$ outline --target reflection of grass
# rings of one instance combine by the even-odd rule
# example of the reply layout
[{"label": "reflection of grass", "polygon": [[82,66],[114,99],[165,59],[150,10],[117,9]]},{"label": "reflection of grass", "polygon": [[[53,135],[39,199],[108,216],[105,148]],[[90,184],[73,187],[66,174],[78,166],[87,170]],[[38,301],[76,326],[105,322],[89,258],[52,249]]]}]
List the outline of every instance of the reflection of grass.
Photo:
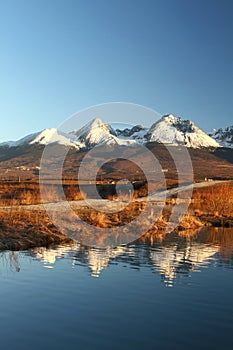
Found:
[{"label": "reflection of grass", "polygon": [[214,245],[219,245],[220,247],[220,252],[222,257],[228,259],[233,257],[233,231],[232,229],[218,228],[212,228],[208,231],[207,240],[208,242]]},{"label": "reflection of grass", "polygon": [[10,271],[14,271],[19,272],[20,270],[20,263],[19,256],[16,252],[12,251],[7,251],[5,252],[1,252],[0,255],[0,265],[9,267]]}]

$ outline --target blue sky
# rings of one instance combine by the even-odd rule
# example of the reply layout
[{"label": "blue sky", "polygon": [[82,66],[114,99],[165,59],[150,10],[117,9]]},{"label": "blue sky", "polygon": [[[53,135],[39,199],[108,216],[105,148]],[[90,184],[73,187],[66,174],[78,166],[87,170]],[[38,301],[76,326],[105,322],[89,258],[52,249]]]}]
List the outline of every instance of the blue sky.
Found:
[{"label": "blue sky", "polygon": [[[115,101],[125,101],[144,105],[163,114],[170,113],[193,121],[205,130],[233,124],[233,0],[194,0],[70,0],[0,0],[0,108],[1,124],[0,141],[19,138],[31,132],[38,131],[47,127],[56,127],[71,115],[84,108],[97,104]],[[141,120],[142,124],[148,125],[150,120]],[[106,120],[106,122],[117,122],[117,120]]]}]

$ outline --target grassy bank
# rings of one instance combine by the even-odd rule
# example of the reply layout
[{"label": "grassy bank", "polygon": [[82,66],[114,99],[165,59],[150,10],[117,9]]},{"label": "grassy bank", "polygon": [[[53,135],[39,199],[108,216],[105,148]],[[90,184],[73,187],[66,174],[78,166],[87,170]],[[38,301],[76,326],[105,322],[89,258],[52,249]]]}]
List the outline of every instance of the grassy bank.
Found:
[{"label": "grassy bank", "polygon": [[[66,235],[62,234],[49,218],[41,205],[36,208],[31,208],[26,204],[33,204],[41,202],[37,185],[31,184],[26,190],[21,183],[17,186],[8,187],[9,193],[18,193],[14,197],[10,197],[7,201],[8,208],[0,208],[0,250],[10,249],[11,250],[22,250],[38,246],[49,246],[69,242],[70,240]],[[209,187],[198,188],[194,190],[192,201],[188,212],[176,228],[176,231],[181,232],[187,230],[194,230],[205,225],[210,225],[218,227],[233,227],[233,182],[228,182]],[[124,210],[120,210],[116,213],[108,213],[95,210],[89,207],[78,207],[73,209],[80,219],[78,229],[82,233],[84,238],[88,233],[86,227],[82,224],[85,222],[94,227],[103,228],[122,227],[134,220],[145,209],[145,203],[134,201],[127,205]],[[158,207],[152,203],[148,209],[148,215],[139,222],[138,230],[143,232],[143,227],[149,227],[149,230],[145,229],[145,235],[165,234],[167,225],[170,220],[176,200],[177,199],[173,198],[168,201],[162,213],[157,216],[158,211]],[[66,195],[68,200],[77,200],[82,199],[86,196],[78,190],[77,186],[71,185],[66,188]],[[57,210],[58,215],[63,215],[62,211]],[[64,216],[64,220],[71,220]],[[142,185],[141,191],[145,190]],[[48,189],[48,198],[50,193]]]},{"label": "grassy bank", "polygon": [[233,181],[218,184],[214,186],[195,189],[192,196],[192,203],[190,207],[195,216],[199,218],[202,222],[208,223],[215,227],[233,227]]},{"label": "grassy bank", "polygon": [[13,208],[15,209],[4,210],[0,210],[0,250],[23,250],[38,246],[47,246],[59,244],[64,243],[68,243],[70,239],[57,230],[44,211],[38,210],[28,211],[21,208]]},{"label": "grassy bank", "polygon": [[[38,246],[46,246],[55,245],[71,241],[66,235],[62,234],[58,228],[53,223],[45,211],[39,205],[38,209],[31,209],[28,207],[19,206],[0,210],[0,250],[23,250]],[[136,218],[144,209],[146,203],[142,202],[135,202],[128,205],[125,209],[115,213],[109,213],[99,212],[91,208],[84,207],[76,209],[75,211],[80,220],[77,228],[83,237],[88,234],[84,223],[87,223],[93,227],[103,228],[122,227],[126,225]],[[166,208],[160,216],[156,219],[157,215],[152,206],[148,208],[148,216],[144,217],[138,224],[139,231],[144,227],[150,227],[149,234],[165,233],[166,226],[171,214],[171,208]],[[194,229],[202,226],[202,222],[188,212],[179,225],[176,230]],[[56,215],[62,216],[58,209]],[[63,217],[68,223],[70,218]],[[145,233],[149,230],[145,229]]]}]

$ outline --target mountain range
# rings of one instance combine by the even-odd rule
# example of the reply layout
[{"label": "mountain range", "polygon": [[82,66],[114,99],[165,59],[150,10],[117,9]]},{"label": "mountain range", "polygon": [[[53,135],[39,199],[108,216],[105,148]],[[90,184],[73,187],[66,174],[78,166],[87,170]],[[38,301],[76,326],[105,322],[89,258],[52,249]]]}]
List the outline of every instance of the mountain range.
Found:
[{"label": "mountain range", "polygon": [[215,130],[209,135],[213,138],[222,146],[226,148],[233,148],[233,126],[230,126],[226,128],[221,128],[217,130]]},{"label": "mountain range", "polygon": [[72,130],[66,133],[54,128],[44,130],[40,132],[31,134],[17,141],[12,141],[0,143],[0,147],[16,147],[28,145],[46,145],[56,143],[62,145],[78,149],[87,149],[97,145],[108,144],[128,145],[141,144],[145,144],[153,142],[172,145],[184,145],[190,148],[221,148],[219,147],[233,148],[233,126],[223,129],[215,130],[210,134],[208,134],[198,127],[192,121],[181,119],[170,114],[164,116],[153,124],[148,128],[137,125],[130,128],[115,128],[109,124],[104,123],[100,118],[95,118],[79,130]]}]

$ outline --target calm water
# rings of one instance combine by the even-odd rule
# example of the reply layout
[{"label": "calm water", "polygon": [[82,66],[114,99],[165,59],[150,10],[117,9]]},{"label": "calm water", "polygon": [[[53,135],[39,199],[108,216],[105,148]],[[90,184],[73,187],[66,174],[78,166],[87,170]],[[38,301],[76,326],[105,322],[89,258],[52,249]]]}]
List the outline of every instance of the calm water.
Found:
[{"label": "calm water", "polygon": [[233,230],[205,229],[198,234],[170,235],[164,237],[152,237],[128,246],[115,249],[103,250],[93,249],[77,245],[47,249],[41,248],[25,252],[8,252],[0,253],[0,296],[1,304],[0,319],[1,349],[79,349],[83,350],[108,349],[197,349],[233,349]]}]

